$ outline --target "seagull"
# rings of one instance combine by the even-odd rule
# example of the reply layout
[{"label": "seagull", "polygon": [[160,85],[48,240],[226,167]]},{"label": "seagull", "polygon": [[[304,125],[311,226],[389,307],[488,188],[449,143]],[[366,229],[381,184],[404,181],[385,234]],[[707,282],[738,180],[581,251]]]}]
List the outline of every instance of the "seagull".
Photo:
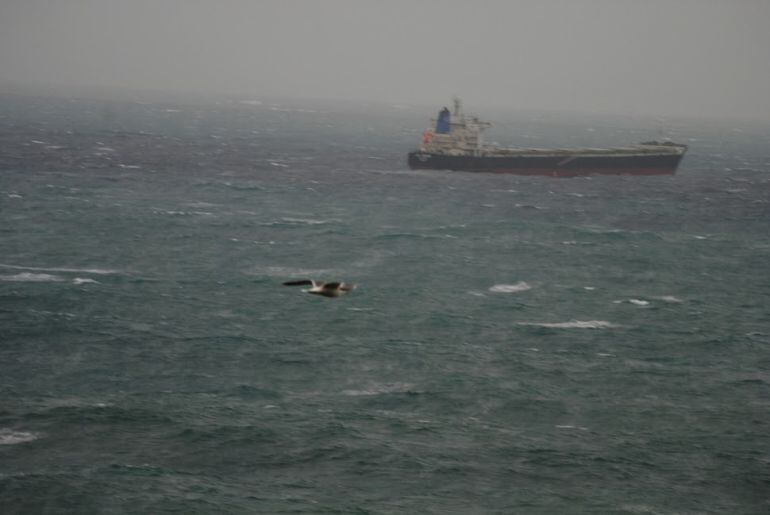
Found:
[{"label": "seagull", "polygon": [[338,297],[351,291],[356,288],[356,284],[350,284],[342,282],[330,282],[326,283],[322,282],[318,282],[311,279],[303,279],[284,282],[283,285],[288,286],[295,286],[308,285],[312,288],[303,291],[313,294],[321,295],[327,297]]}]

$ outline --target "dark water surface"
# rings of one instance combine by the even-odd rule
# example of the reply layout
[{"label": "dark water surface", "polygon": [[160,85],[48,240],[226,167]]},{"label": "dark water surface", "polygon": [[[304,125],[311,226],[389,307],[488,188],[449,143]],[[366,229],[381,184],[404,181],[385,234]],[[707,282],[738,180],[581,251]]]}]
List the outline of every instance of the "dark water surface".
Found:
[{"label": "dark water surface", "polygon": [[[0,96],[0,513],[611,513],[624,514],[767,513],[770,508],[770,129],[759,125],[483,112],[498,124],[490,139],[517,145],[615,145],[667,135],[692,147],[674,177],[540,178],[405,170],[405,160],[432,111],[401,106],[221,102],[217,105],[94,101]],[[357,282],[359,289],[340,300],[314,297],[280,282],[301,277]]]}]

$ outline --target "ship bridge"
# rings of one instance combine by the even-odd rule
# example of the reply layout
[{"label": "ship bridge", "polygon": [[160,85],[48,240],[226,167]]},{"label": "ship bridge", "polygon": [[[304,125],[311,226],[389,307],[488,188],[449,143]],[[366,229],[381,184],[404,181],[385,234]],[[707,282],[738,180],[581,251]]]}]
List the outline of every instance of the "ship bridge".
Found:
[{"label": "ship bridge", "polygon": [[425,130],[420,150],[424,152],[453,155],[479,155],[483,149],[483,131],[492,125],[481,121],[476,117],[467,117],[462,110],[460,99],[454,98],[454,109],[452,113],[445,107],[439,113],[437,118],[432,120],[433,129]]}]

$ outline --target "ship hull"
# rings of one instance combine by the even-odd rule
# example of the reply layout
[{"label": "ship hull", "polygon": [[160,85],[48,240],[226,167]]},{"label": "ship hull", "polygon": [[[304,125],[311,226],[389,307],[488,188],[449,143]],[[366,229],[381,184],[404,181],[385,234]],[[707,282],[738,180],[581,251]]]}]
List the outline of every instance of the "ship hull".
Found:
[{"label": "ship hull", "polygon": [[598,175],[636,175],[640,176],[661,175],[674,175],[684,153],[654,153],[629,155],[617,154],[589,155],[570,154],[518,155],[495,156],[451,155],[416,151],[408,154],[408,166],[414,170],[443,170],[561,177],[572,177]]}]

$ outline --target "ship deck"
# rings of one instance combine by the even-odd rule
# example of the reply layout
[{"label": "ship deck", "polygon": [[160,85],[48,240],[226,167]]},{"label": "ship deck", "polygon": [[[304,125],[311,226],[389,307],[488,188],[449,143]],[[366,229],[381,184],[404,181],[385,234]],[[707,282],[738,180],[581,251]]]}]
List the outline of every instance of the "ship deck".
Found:
[{"label": "ship deck", "polygon": [[428,150],[428,153],[448,155],[472,155],[480,157],[544,157],[548,156],[561,157],[607,157],[612,156],[625,157],[659,155],[682,155],[687,147],[671,145],[640,145],[636,146],[609,148],[509,148],[486,147],[474,152],[460,151],[456,149],[438,149]]}]

